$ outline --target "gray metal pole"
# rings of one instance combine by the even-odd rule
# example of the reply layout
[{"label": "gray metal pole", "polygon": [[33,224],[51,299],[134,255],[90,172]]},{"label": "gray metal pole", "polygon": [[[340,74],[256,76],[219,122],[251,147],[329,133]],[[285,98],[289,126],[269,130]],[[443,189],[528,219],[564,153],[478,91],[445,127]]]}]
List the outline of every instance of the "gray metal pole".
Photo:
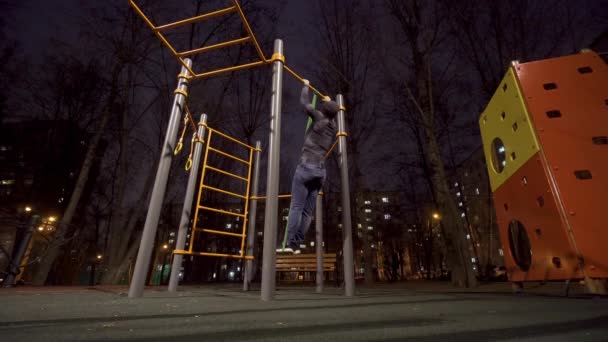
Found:
[{"label": "gray metal pole", "polygon": [[[255,199],[250,200],[247,236],[246,252],[245,255],[254,255],[255,230],[257,211],[257,200]],[[259,176],[259,169],[261,149],[261,142],[256,140],[254,154],[254,161],[250,196],[257,196],[258,192]],[[253,260],[246,260],[243,281],[243,291],[248,291],[253,274]]]},{"label": "gray metal pole", "polygon": [[[180,75],[185,75],[178,77],[178,84],[170,117],[163,147],[161,151],[160,158],[143,231],[128,295],[129,298],[142,297],[148,271],[163,200],[165,195],[166,188],[173,155],[181,119],[182,109],[186,97],[182,92],[186,92],[188,87],[188,80],[185,76],[189,74],[186,68],[182,66]],[[190,67],[192,63],[190,59],[185,59],[186,64]]]},{"label": "gray metal pole", "polygon": [[[192,165],[187,184],[186,192],[177,235],[176,250],[184,250],[187,236],[188,228],[190,221],[191,211],[197,183],[200,164],[206,130],[204,124],[207,124],[207,114],[202,114],[200,118],[200,124],[197,131],[199,141],[191,143],[195,144],[192,159]],[[170,279],[168,289],[169,292],[176,292],[179,281],[179,275],[183,259],[183,255],[179,254],[174,254],[172,263]]]},{"label": "gray metal pole", "polygon": [[[8,271],[3,283],[2,288],[8,288],[13,287],[15,282],[16,277],[21,271],[21,265],[24,256],[30,243],[34,229],[34,227],[37,223],[40,217],[37,215],[32,215],[27,224],[18,228],[22,231],[20,235],[18,231],[15,236],[15,243],[9,264],[7,268]],[[17,241],[17,237],[21,236],[21,240]]]},{"label": "gray metal pole", "polygon": [[323,255],[324,251],[323,246],[323,199],[322,195],[318,195],[316,201],[315,233],[316,237],[315,241],[316,253],[316,266],[317,270],[316,275],[316,292],[320,294],[323,290],[324,283],[323,260]]},{"label": "gray metal pole", "polygon": [[[339,135],[339,142],[340,163],[341,181],[342,209],[343,239],[343,250],[344,270],[345,292],[345,296],[353,296],[355,291],[354,274],[353,249],[352,227],[349,184],[348,167],[348,158],[346,138],[344,135]],[[337,113],[338,127],[338,131],[346,133],[345,113],[342,109]],[[336,98],[339,106],[344,108],[344,100],[342,95],[338,94]]]},{"label": "gray metal pole", "polygon": [[[272,91],[271,100],[271,114],[269,142],[266,203],[265,212],[263,256],[262,270],[261,299],[264,301],[269,301],[273,299],[275,291],[276,257],[277,234],[278,198],[278,187],[280,152],[281,124],[282,75],[283,71],[283,61],[280,59],[275,59],[273,63]],[[283,57],[283,41],[277,38],[274,43],[274,56],[278,56]]]}]

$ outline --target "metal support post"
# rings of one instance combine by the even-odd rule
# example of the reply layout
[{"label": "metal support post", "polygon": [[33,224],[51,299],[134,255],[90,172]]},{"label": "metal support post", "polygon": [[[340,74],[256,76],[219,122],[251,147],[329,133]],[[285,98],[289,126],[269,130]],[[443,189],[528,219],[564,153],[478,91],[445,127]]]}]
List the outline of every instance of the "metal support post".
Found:
[{"label": "metal support post", "polygon": [[[188,179],[184,203],[178,228],[177,240],[175,250],[184,250],[187,236],[188,228],[190,221],[191,212],[196,186],[206,130],[204,125],[207,123],[207,114],[202,114],[200,118],[197,134],[199,141],[191,141],[195,145],[192,159],[192,165]],[[168,289],[169,292],[176,292],[179,281],[179,275],[183,258],[183,254],[174,254],[171,269],[170,279]]]},{"label": "metal support post", "polygon": [[[188,84],[188,80],[187,76],[189,73],[186,67],[182,66],[181,71],[178,77],[178,85],[176,91],[164,143],[161,151],[160,158],[142,235],[128,295],[129,298],[141,297],[143,293],[149,266],[162,205],[164,198],[170,169],[177,138],[184,103],[186,99]],[[186,65],[191,68],[192,63],[190,59],[185,59]]]},{"label": "metal support post", "polygon": [[[21,266],[25,254],[31,240],[34,229],[40,217],[37,215],[32,215],[29,221],[26,225],[19,227],[15,237],[15,244],[7,270],[7,274],[2,286],[4,288],[8,288],[13,287],[17,276],[22,271]],[[20,235],[21,239],[17,239]]]},{"label": "metal support post", "polygon": [[[340,169],[341,177],[342,213],[343,235],[343,250],[344,270],[345,292],[345,296],[353,296],[355,288],[354,277],[353,246],[350,198],[348,160],[347,145],[346,136],[342,133],[339,138]],[[342,109],[337,113],[338,127],[339,132],[346,132],[345,111]],[[344,109],[344,100],[342,95],[338,94],[336,98],[339,106]]]},{"label": "metal support post", "polygon": [[[247,238],[246,251],[245,255],[254,255],[255,230],[257,211],[257,199],[251,199],[249,210],[249,214],[247,232]],[[254,161],[252,179],[252,185],[249,197],[257,196],[258,192],[260,156],[261,152],[261,142],[256,140],[254,152]],[[243,291],[248,291],[253,275],[253,260],[246,260],[245,262],[243,282]]]},{"label": "metal support post", "polygon": [[323,246],[323,199],[322,195],[318,195],[316,199],[315,233],[316,265],[316,292],[320,294],[323,290],[324,283],[323,260],[324,249]]},{"label": "metal support post", "polygon": [[[278,200],[278,187],[280,152],[281,124],[282,75],[283,77],[283,58],[276,58],[273,63],[272,91],[271,98],[271,113],[269,142],[266,203],[265,212],[264,236],[261,293],[261,299],[264,301],[269,301],[273,299],[275,291],[276,259],[277,232]],[[274,43],[274,56],[283,56],[283,41],[277,38]]]}]

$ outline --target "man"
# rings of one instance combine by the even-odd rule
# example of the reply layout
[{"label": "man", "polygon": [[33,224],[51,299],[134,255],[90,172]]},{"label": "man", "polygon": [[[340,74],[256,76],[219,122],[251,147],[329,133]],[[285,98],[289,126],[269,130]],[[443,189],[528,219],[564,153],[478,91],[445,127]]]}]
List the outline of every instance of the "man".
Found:
[{"label": "man", "polygon": [[337,130],[336,124],[334,119],[339,109],[339,105],[328,97],[324,98],[320,110],[316,110],[310,103],[309,94],[309,81],[304,79],[304,87],[302,88],[300,100],[307,113],[312,119],[312,124],[306,132],[300,159],[292,181],[291,201],[287,228],[288,234],[285,248],[276,250],[278,252],[300,254],[300,246],[311,223],[316,203],[316,198],[326,178],[325,157],[334,142]]}]

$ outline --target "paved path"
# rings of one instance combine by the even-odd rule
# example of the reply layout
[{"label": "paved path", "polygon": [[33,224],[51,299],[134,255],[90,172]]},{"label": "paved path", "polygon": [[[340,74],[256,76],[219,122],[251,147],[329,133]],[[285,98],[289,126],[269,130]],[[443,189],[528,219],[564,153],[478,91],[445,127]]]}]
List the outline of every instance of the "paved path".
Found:
[{"label": "paved path", "polygon": [[357,297],[345,298],[339,289],[329,287],[324,294],[316,294],[311,287],[280,287],[274,302],[259,301],[259,291],[244,293],[235,285],[184,287],[176,296],[159,289],[147,289],[144,298],[130,299],[125,296],[127,289],[118,287],[88,288],[20,288],[0,291],[0,341],[206,341],[487,341],[506,340],[529,341],[608,341],[608,299],[583,296],[568,298],[560,296],[550,290],[543,294],[510,295],[507,285],[483,287],[472,291],[454,289],[445,284],[417,284],[380,285],[373,288],[357,288]]}]

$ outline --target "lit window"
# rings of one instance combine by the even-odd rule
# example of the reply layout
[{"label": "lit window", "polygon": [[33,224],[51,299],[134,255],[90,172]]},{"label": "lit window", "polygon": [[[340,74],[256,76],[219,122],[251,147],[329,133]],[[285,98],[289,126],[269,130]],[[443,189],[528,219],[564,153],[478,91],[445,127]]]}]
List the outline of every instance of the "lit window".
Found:
[{"label": "lit window", "polygon": [[371,201],[369,200],[365,200],[364,203],[366,205],[371,205]]},{"label": "lit window", "polygon": [[373,230],[373,227],[371,226],[366,227],[369,229],[367,230]]},{"label": "lit window", "polygon": [[260,232],[257,232],[258,237],[259,236],[263,236],[263,232],[262,231],[258,231]]},{"label": "lit window", "polygon": [[366,222],[371,222],[371,218],[366,218]]},{"label": "lit window", "polygon": [[389,198],[387,197],[382,197],[382,202],[385,203],[389,203]]},{"label": "lit window", "polygon": [[455,194],[459,197],[462,195],[460,194],[462,193],[458,192]]},{"label": "lit window", "polygon": [[315,246],[315,242],[313,241],[311,241],[310,244],[311,247],[314,247]]},{"label": "lit window", "polygon": [[303,249],[304,248],[306,248],[306,245],[304,244],[300,244],[299,247]]},{"label": "lit window", "polygon": [[499,254],[500,256],[504,256],[504,253],[502,249],[498,249]]},{"label": "lit window", "polygon": [[476,188],[475,191],[477,195],[481,195],[480,194],[479,188]]},{"label": "lit window", "polygon": [[362,224],[360,223],[357,224],[358,228],[362,228]]},{"label": "lit window", "polygon": [[371,213],[371,209],[365,209],[365,213]]},{"label": "lit window", "polygon": [[226,229],[231,229],[232,228],[232,224],[231,223],[227,223],[229,224],[226,224]]},{"label": "lit window", "polygon": [[470,238],[470,234],[467,234],[466,237],[467,240],[471,239]]},{"label": "lit window", "polygon": [[455,187],[458,187],[459,185],[458,181],[457,183],[456,181],[454,184]]},{"label": "lit window", "polygon": [[466,216],[464,212],[462,214],[461,212],[461,217],[464,218]]},{"label": "lit window", "polygon": [[342,224],[338,224],[338,227],[341,228],[342,226]]},{"label": "lit window", "polygon": [[477,260],[473,257],[472,256],[471,260],[474,264],[476,261]]},{"label": "lit window", "polygon": [[391,217],[391,215],[389,214],[384,214],[384,218],[385,220],[389,220]]},{"label": "lit window", "polygon": [[463,202],[459,202],[459,206],[462,207],[463,206]]}]

